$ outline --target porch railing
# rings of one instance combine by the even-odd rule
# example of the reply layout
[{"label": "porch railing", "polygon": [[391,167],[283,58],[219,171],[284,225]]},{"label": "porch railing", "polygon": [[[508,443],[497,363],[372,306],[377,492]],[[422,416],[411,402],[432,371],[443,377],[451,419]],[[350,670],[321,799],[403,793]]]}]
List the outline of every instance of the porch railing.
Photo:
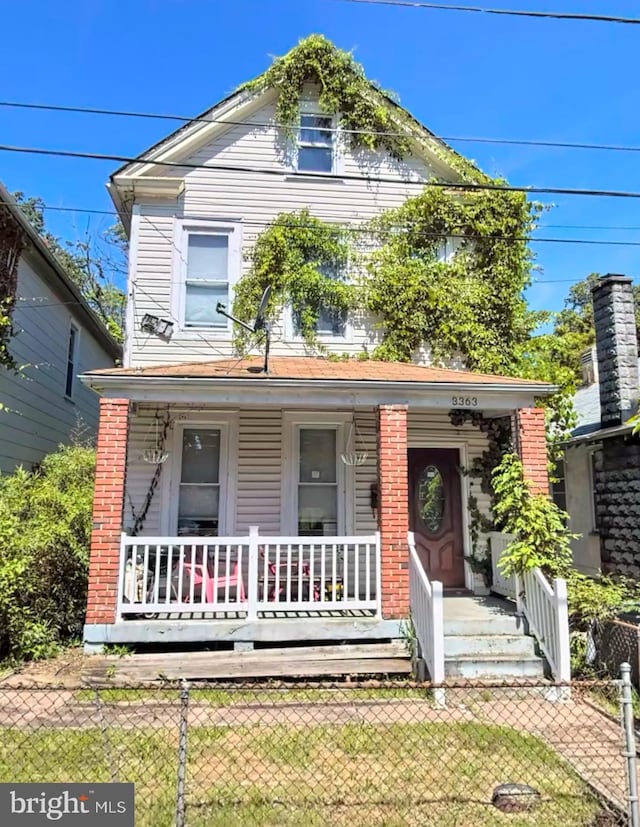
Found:
[{"label": "porch railing", "polygon": [[444,611],[442,582],[436,581],[429,581],[416,549],[414,533],[410,531],[408,535],[409,557],[409,582],[411,617],[416,637],[420,646],[421,654],[426,663],[431,681],[435,683],[444,682]]},{"label": "porch railing", "polygon": [[536,639],[546,658],[553,676],[560,683],[568,683],[571,678],[567,594],[566,580],[557,578],[550,584],[540,569],[535,567],[516,578],[518,608],[524,615],[529,625],[530,631]]},{"label": "porch railing", "polygon": [[184,613],[237,613],[255,621],[262,613],[306,611],[318,612],[363,610],[379,614],[380,594],[380,535],[335,537],[273,537],[260,535],[257,528],[252,527],[248,536],[228,537],[133,537],[122,534],[118,610],[120,616],[131,616]]}]

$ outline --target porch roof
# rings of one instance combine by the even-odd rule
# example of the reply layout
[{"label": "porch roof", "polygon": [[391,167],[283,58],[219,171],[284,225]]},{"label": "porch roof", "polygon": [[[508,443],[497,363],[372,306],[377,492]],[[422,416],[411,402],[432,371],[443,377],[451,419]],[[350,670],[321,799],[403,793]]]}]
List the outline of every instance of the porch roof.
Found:
[{"label": "porch roof", "polygon": [[248,357],[240,360],[232,358],[209,361],[140,367],[102,369],[86,373],[85,377],[90,381],[94,376],[98,381],[89,384],[99,384],[98,377],[147,377],[195,379],[258,379],[265,382],[272,380],[319,380],[339,382],[369,382],[392,383],[399,382],[455,385],[469,385],[527,389],[540,395],[552,393],[556,388],[550,384],[519,378],[451,369],[422,366],[410,363],[352,359],[344,360],[335,360],[319,357],[270,357],[268,374],[262,373],[263,357]]}]

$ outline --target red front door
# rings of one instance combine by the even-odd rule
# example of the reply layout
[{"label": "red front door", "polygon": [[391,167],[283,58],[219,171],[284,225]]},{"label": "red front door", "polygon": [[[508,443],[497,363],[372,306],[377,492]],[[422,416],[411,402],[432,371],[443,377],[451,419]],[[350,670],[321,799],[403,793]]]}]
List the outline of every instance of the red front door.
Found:
[{"label": "red front door", "polygon": [[463,587],[465,583],[460,474],[459,467],[459,452],[454,449],[420,449],[408,450],[409,496],[409,514],[410,530],[415,533],[416,548],[429,579],[441,581],[445,587]]}]

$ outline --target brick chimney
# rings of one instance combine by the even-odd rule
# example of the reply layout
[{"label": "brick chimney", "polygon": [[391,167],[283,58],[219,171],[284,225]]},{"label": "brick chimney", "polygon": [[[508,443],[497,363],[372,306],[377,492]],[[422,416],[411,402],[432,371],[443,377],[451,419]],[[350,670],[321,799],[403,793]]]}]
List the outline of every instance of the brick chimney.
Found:
[{"label": "brick chimney", "polygon": [[609,274],[600,278],[592,290],[600,395],[601,427],[609,427],[618,425],[627,420],[635,410],[639,392],[638,351],[634,302],[632,290],[632,279],[623,275]]}]

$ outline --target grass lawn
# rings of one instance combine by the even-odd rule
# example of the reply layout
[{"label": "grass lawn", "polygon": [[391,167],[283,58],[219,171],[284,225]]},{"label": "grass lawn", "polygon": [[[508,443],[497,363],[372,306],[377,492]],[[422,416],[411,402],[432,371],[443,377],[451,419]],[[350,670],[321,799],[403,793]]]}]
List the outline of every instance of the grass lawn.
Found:
[{"label": "grass lawn", "polygon": [[[445,827],[482,827],[486,825],[582,827],[592,824],[600,808],[583,783],[553,751],[535,738],[509,728],[475,723],[313,724],[309,726],[198,726],[189,729],[187,780],[187,827],[272,827],[342,825],[353,827],[396,827],[403,825],[441,825]],[[136,785],[136,827],[170,827],[174,822],[177,727],[163,729],[110,727],[104,735],[98,728],[31,730],[11,728],[0,729],[0,781],[133,781]],[[542,804],[530,814],[501,814],[489,804],[493,787],[508,781],[529,783],[541,792]]]}]

